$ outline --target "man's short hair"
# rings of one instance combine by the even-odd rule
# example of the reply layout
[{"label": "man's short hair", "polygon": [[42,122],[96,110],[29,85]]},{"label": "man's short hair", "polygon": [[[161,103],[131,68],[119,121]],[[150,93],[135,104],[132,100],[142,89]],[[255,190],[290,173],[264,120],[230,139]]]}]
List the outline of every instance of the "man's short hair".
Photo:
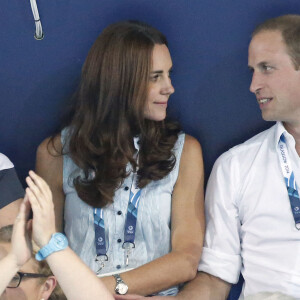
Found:
[{"label": "man's short hair", "polygon": [[[1,228],[0,229],[0,243],[11,243],[12,233],[13,229],[13,225],[8,225]],[[38,262],[37,260],[38,267],[37,271],[39,274],[43,274],[49,276],[53,275],[52,271],[51,270],[46,261],[42,261]],[[49,300],[65,300],[67,299],[63,293],[59,285],[58,283],[49,298]],[[45,280],[41,277],[41,281]]]},{"label": "man's short hair", "polygon": [[290,15],[285,15],[269,19],[262,23],[258,25],[255,29],[252,34],[252,38],[259,33],[263,31],[280,31],[282,35],[283,40],[286,45],[288,54],[289,54],[297,71],[300,66],[300,15],[288,14]]}]

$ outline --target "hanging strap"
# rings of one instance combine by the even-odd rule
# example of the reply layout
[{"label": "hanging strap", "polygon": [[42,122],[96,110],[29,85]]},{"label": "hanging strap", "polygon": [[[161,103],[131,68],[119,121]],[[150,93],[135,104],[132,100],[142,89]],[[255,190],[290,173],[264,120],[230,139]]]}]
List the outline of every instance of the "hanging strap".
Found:
[{"label": "hanging strap", "polygon": [[290,202],[292,212],[295,223],[295,227],[299,230],[300,230],[300,202],[297,184],[295,178],[292,168],[285,139],[284,134],[282,134],[279,140],[277,150],[280,161],[281,168],[285,182]]}]

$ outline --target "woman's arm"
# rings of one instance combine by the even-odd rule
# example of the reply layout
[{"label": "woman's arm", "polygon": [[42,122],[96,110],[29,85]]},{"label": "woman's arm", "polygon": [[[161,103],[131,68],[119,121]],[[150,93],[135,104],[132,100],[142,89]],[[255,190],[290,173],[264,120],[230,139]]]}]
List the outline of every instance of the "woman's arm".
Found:
[{"label": "woman's arm", "polygon": [[[148,295],[168,288],[177,284],[191,280],[196,276],[197,269],[202,249],[205,226],[203,202],[204,196],[203,186],[204,178],[203,164],[201,147],[197,140],[187,135],[186,138],[181,158],[178,178],[173,192],[172,201],[172,251],[168,254],[136,269],[121,274],[122,278],[129,287],[128,293],[143,295]],[[102,278],[104,282],[112,293],[115,287],[115,279],[111,276]]]},{"label": "woman's arm", "polygon": [[[169,296],[156,296],[151,298],[151,300],[188,300],[223,300],[227,299],[231,286],[228,282],[226,282],[219,278],[209,274],[202,272],[198,272],[197,276],[182,289],[176,297]],[[127,295],[123,296],[119,295],[114,298],[117,300],[139,300],[146,299],[146,297],[135,295]]]},{"label": "woman's arm", "polygon": [[63,156],[59,154],[62,149],[62,145],[60,139],[60,134],[54,138],[53,143],[50,141],[49,143],[50,138],[45,139],[40,145],[37,150],[36,169],[36,173],[42,177],[48,184],[52,192],[55,212],[56,231],[63,232],[63,224],[64,202],[65,196],[63,190]]},{"label": "woman's arm", "polygon": [[[101,281],[96,276],[80,259],[68,246],[66,249],[50,254],[46,259],[53,273],[57,279],[67,298],[72,300],[97,299],[112,300],[113,298]],[[40,248],[44,247],[49,241],[53,233],[55,233],[55,228],[54,207],[52,199],[52,195],[49,187],[41,177],[40,177],[30,170],[30,177],[25,178],[29,187],[26,191],[28,197],[33,211],[32,234],[34,240]]]}]

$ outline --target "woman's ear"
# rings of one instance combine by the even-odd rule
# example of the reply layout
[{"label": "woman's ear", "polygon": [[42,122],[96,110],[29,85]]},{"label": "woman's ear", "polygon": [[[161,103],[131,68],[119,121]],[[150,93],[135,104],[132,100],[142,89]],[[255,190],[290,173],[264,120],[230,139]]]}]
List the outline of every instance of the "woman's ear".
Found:
[{"label": "woman's ear", "polygon": [[44,300],[48,300],[51,295],[57,284],[57,280],[56,280],[55,276],[49,276],[45,282],[42,285],[40,289],[40,292],[39,299]]}]

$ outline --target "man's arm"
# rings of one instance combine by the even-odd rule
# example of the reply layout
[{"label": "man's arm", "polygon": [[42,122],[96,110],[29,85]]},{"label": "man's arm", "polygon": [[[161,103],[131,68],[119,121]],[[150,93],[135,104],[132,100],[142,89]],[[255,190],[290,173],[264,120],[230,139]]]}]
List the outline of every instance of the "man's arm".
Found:
[{"label": "man's arm", "polygon": [[231,288],[231,284],[224,281],[219,278],[203,272],[198,272],[198,273],[195,279],[188,283],[178,295],[176,298],[179,300],[187,299],[192,300],[226,300]]}]

